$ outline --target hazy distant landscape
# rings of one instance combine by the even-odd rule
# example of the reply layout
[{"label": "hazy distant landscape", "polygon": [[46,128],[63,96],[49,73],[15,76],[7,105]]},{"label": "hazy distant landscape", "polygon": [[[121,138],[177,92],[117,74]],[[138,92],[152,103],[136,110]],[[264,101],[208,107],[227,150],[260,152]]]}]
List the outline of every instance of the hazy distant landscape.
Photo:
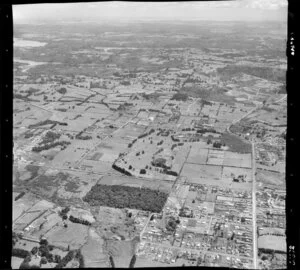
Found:
[{"label": "hazy distant landscape", "polygon": [[285,204],[286,96],[285,86],[286,62],[286,25],[281,22],[261,22],[167,21],[124,23],[68,23],[26,24],[14,23],[14,85],[13,244],[12,268],[17,269],[34,267],[38,268],[119,267],[220,266],[247,269],[278,269],[286,267]]}]

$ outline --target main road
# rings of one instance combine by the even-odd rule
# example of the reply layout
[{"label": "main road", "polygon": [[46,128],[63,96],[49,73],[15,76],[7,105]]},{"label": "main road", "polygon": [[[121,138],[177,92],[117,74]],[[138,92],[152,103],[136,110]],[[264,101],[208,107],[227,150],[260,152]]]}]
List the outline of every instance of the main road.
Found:
[{"label": "main road", "polygon": [[257,269],[258,268],[257,263],[257,230],[256,211],[256,175],[255,154],[255,144],[253,140],[252,142],[252,202],[253,228],[253,264],[255,269]]}]

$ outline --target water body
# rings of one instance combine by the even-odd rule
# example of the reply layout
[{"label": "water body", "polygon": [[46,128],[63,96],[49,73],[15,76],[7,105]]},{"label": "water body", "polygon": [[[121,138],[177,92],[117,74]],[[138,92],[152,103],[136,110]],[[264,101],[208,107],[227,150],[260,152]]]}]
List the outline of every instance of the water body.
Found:
[{"label": "water body", "polygon": [[25,67],[22,67],[22,72],[26,72],[29,69],[35,66],[46,64],[46,62],[38,62],[27,60],[23,60],[18,58],[14,58],[14,62],[17,62],[25,64],[27,64],[23,66]]},{"label": "water body", "polygon": [[37,41],[27,40],[16,38],[14,38],[14,43],[12,44],[16,47],[39,47],[44,46],[48,43],[44,42],[41,42]]}]

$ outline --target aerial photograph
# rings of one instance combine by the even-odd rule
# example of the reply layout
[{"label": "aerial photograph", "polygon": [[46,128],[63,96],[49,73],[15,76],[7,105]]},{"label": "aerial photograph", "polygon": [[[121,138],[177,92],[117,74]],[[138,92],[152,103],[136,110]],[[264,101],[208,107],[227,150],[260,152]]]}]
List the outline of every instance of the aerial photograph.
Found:
[{"label": "aerial photograph", "polygon": [[13,5],[13,171],[12,269],[51,268],[132,268],[155,267],[224,267],[242,269],[283,269],[287,268],[286,215],[285,210],[286,188],[285,170],[286,164],[287,97],[286,88],[287,0],[238,0],[209,2],[133,2],[119,1]]}]

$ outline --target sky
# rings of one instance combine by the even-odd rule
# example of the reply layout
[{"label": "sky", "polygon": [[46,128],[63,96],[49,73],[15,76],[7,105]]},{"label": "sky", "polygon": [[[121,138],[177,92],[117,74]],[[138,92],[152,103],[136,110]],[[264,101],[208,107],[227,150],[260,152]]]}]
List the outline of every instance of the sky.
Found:
[{"label": "sky", "polygon": [[181,21],[192,20],[233,21],[287,21],[287,0],[236,0],[234,1],[219,1],[211,2],[199,1],[191,2],[187,1],[177,2],[132,2],[118,1],[96,2],[63,3],[57,4],[43,4],[17,5],[13,6],[13,18],[16,23],[41,23],[53,20],[54,21],[92,21],[96,22],[115,21],[158,20],[177,20]]}]

